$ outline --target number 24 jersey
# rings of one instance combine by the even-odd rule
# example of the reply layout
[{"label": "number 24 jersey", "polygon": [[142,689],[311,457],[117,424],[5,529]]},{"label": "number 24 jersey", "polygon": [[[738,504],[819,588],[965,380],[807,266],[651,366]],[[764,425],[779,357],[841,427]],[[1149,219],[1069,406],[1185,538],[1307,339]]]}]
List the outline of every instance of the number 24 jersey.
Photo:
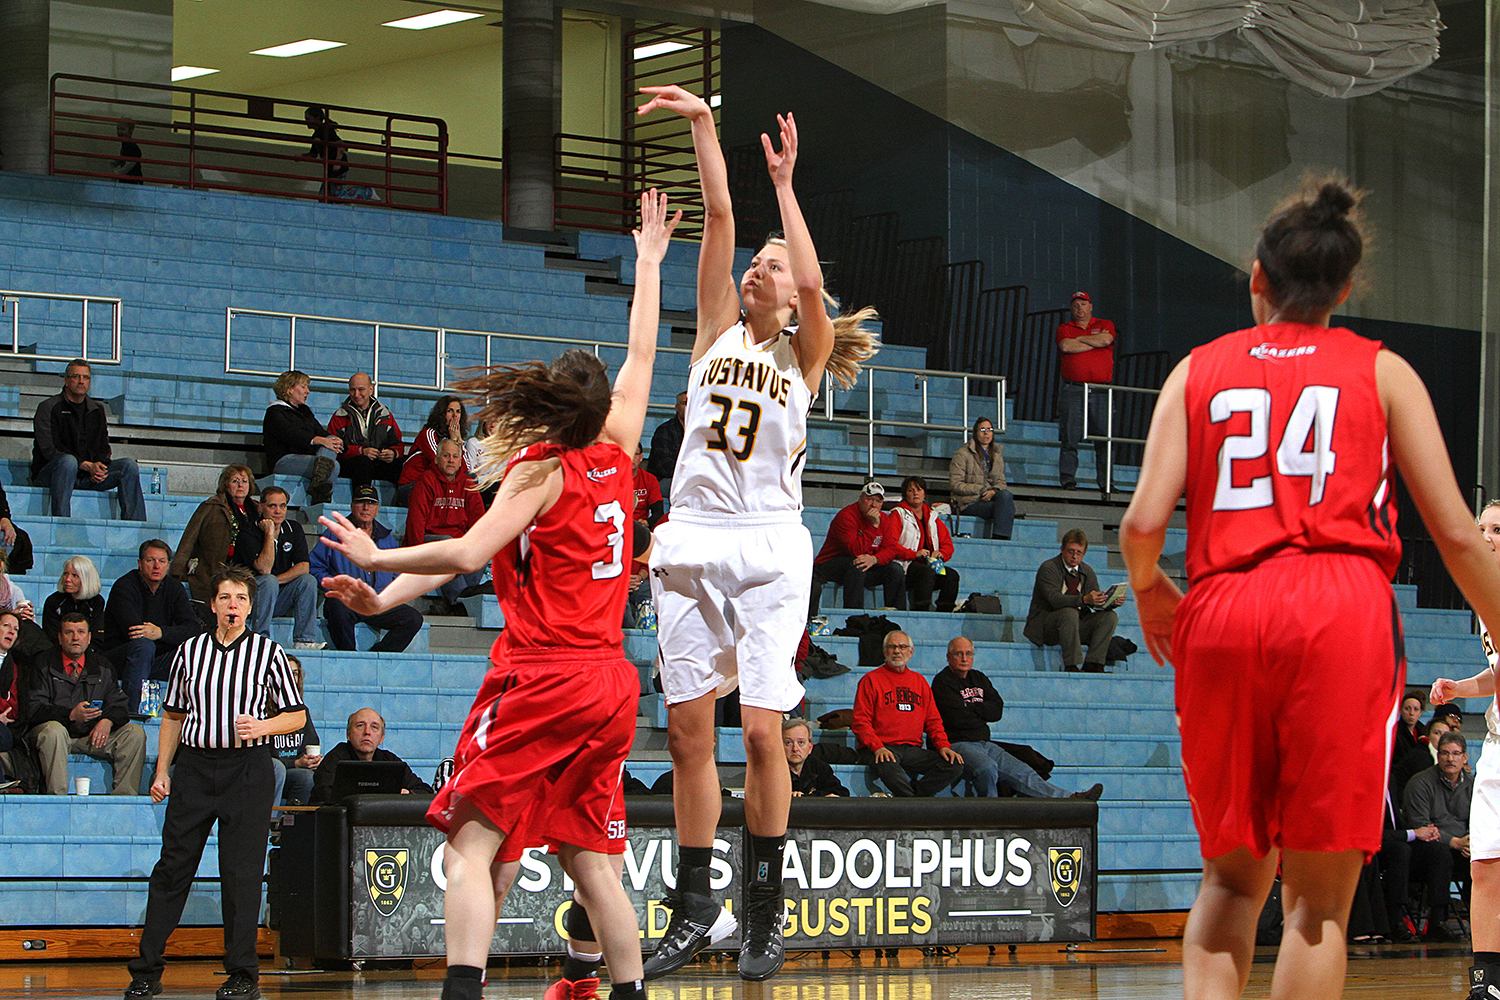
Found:
[{"label": "number 24 jersey", "polygon": [[1187,474],[1188,576],[1192,582],[1210,574],[1245,568],[1287,548],[1360,554],[1375,560],[1390,579],[1400,559],[1386,421],[1376,385],[1375,360],[1382,345],[1345,329],[1284,322],[1230,333],[1192,351],[1185,393],[1188,434]]},{"label": "number 24 jersey", "polygon": [[497,642],[512,648],[547,647],[598,648],[622,645],[622,620],[632,556],[631,511],[634,501],[631,459],[614,443],[596,443],[582,449],[566,448],[554,443],[537,443],[519,452],[510,463],[558,458],[562,462],[563,488],[556,502],[495,556],[492,565],[494,586],[505,617],[505,628]]}]

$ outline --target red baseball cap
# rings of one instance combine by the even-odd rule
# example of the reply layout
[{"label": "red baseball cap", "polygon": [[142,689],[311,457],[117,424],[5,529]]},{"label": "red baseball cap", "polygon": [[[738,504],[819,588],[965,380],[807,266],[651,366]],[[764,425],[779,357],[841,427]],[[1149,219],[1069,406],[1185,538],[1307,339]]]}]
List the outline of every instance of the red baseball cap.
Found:
[{"label": "red baseball cap", "polygon": [[1077,291],[1071,296],[1071,300],[1075,300],[1082,299],[1091,302],[1090,296],[1085,291]]}]

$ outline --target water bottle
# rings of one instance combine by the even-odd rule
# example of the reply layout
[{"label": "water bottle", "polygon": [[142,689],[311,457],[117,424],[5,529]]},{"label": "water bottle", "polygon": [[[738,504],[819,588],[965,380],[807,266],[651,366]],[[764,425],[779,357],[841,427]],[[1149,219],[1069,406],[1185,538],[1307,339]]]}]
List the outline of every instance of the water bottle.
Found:
[{"label": "water bottle", "polygon": [[162,493],[162,477],[160,467],[153,467],[150,488],[150,493],[154,495],[158,495]]}]

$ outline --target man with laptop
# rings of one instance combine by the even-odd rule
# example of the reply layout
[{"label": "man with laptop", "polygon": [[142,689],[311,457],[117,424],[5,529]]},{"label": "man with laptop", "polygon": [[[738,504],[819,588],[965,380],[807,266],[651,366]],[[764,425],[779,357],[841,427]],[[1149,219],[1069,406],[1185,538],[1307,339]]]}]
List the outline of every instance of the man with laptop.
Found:
[{"label": "man with laptop", "polygon": [[385,721],[373,708],[360,708],[348,718],[346,733],[347,739],[326,753],[314,774],[313,803],[336,802],[349,795],[379,793],[432,793],[432,787],[424,782],[394,753],[379,748],[385,736]]}]

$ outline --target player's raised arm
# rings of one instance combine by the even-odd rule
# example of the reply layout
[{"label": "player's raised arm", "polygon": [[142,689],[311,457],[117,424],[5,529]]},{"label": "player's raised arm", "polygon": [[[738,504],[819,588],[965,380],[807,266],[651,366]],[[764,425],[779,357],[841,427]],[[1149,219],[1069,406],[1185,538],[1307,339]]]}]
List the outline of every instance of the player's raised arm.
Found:
[{"label": "player's raised arm", "polygon": [[806,384],[816,393],[834,345],[834,327],[823,301],[823,277],[812,239],[793,189],[792,179],[798,152],[798,133],[794,115],[789,112],[778,116],[780,150],[776,148],[769,135],[762,133],[761,140],[768,168],[777,197],[793,282],[797,295],[798,332],[792,340]]},{"label": "player's raised arm", "polygon": [[615,379],[611,408],[605,424],[605,437],[629,451],[640,438],[649,397],[659,329],[660,265],[670,244],[671,235],[681,218],[681,209],[668,221],[666,215],[666,196],[651,188],[641,195],[641,226],[632,232],[637,248],[634,294],[630,312],[628,353]]},{"label": "player's raised arm", "polygon": [[657,109],[673,111],[690,122],[704,208],[704,216],[698,268],[697,301],[697,331],[691,361],[696,362],[703,356],[721,333],[736,322],[741,307],[734,275],[735,227],[725,161],[709,105],[701,98],[677,86],[642,87],[642,92],[654,96],[636,112],[643,115]]}]

